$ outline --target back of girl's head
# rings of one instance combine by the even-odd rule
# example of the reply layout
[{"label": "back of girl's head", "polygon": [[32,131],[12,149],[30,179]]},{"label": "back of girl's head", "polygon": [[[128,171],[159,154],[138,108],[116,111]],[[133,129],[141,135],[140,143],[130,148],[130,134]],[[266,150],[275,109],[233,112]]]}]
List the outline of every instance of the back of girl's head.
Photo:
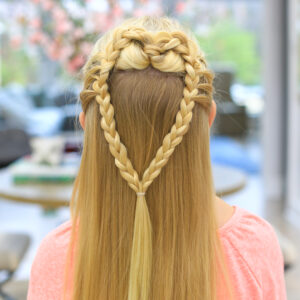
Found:
[{"label": "back of girl's head", "polygon": [[212,73],[207,69],[205,61],[193,37],[172,19],[146,17],[129,20],[100,39],[96,44],[83,70],[84,86],[80,96],[85,119],[84,145],[81,164],[74,188],[72,203],[73,223],[78,225],[78,230],[73,229],[73,243],[76,248],[73,299],[127,299],[132,300],[161,299],[214,299],[216,292],[216,258],[219,254],[214,211],[214,194],[209,153],[209,132],[208,115],[212,99]]}]

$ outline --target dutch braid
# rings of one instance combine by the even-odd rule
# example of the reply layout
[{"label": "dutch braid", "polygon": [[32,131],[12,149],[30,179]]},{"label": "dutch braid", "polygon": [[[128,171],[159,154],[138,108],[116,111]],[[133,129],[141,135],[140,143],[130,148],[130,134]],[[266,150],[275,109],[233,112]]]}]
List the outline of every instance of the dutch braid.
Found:
[{"label": "dutch braid", "polygon": [[[104,131],[105,138],[109,145],[109,149],[115,160],[115,164],[118,168],[122,177],[127,181],[129,186],[136,192],[137,196],[136,212],[131,261],[129,294],[127,299],[147,299],[149,292],[151,269],[143,266],[149,266],[152,259],[152,250],[146,242],[152,239],[151,224],[145,196],[147,190],[153,181],[160,173],[174,151],[176,146],[181,142],[184,135],[188,130],[192,117],[192,112],[196,101],[208,109],[212,99],[212,74],[206,69],[206,65],[194,42],[190,41],[183,32],[163,32],[151,33],[142,28],[136,27],[116,29],[113,33],[112,38],[106,45],[104,51],[93,56],[90,68],[84,84],[84,89],[81,93],[81,97],[90,100],[95,99],[99,105],[101,120],[101,126]],[[118,62],[123,50],[133,45],[139,48],[141,60],[138,68],[145,68],[150,65],[161,71],[173,71],[171,67],[166,68],[163,63],[168,55],[172,55],[178,59],[182,65],[185,73],[183,97],[180,103],[180,108],[176,116],[176,120],[169,133],[164,137],[162,145],[157,151],[155,156],[141,178],[139,176],[128,156],[126,147],[122,142],[116,128],[113,105],[111,104],[107,81],[113,68],[118,66]],[[139,282],[149,282],[148,286],[141,288]],[[139,252],[139,257],[133,256]]]}]

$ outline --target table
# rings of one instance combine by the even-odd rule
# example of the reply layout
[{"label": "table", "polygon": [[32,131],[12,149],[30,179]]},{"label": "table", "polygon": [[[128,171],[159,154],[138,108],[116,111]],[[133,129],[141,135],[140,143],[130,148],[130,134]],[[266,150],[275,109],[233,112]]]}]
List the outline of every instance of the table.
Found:
[{"label": "table", "polygon": [[[5,168],[0,171],[0,198],[16,201],[40,205],[47,209],[57,208],[63,206],[68,206],[71,198],[73,184],[19,184],[17,185],[13,183],[12,177],[8,169]],[[222,197],[222,196],[234,193],[238,191],[244,187],[246,183],[246,175],[241,171],[232,167],[217,165],[213,165],[213,175],[216,192],[218,196]]]},{"label": "table", "polygon": [[245,173],[239,169],[227,166],[226,166],[214,164],[212,166],[214,184],[215,186],[216,194],[221,197],[224,196],[232,194],[237,192],[245,187],[247,181],[247,177]]}]

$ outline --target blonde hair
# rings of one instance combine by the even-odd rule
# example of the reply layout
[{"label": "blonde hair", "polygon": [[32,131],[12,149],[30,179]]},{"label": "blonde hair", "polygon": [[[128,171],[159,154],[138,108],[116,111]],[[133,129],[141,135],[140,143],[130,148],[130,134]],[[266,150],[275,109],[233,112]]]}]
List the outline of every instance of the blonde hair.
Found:
[{"label": "blonde hair", "polygon": [[[203,55],[192,36],[182,29],[178,23],[171,19],[144,17],[127,21],[98,40],[83,70],[84,86],[80,96],[83,110],[86,115],[85,138],[80,168],[74,187],[71,206],[73,225],[69,256],[75,258],[72,299],[126,299],[130,300],[205,299],[216,299],[217,263],[225,270],[217,229],[214,206],[214,195],[209,154],[209,137],[208,114],[212,99],[212,72],[208,70]],[[75,253],[70,252],[75,246]],[[191,125],[192,118],[196,120]],[[162,168],[168,163],[168,168]]]}]

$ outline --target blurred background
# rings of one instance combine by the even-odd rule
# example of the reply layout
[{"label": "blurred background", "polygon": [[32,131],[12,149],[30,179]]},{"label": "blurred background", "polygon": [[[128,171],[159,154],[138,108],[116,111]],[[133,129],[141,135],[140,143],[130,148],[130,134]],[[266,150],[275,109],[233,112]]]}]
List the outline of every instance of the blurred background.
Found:
[{"label": "blurred background", "polygon": [[80,159],[80,149],[82,145],[82,132],[78,128],[76,119],[81,109],[77,102],[81,86],[80,71],[94,43],[101,34],[118,24],[127,17],[149,15],[174,17],[192,29],[216,77],[214,83],[218,114],[211,133],[211,153],[216,191],[228,204],[242,207],[268,220],[276,230],[285,261],[285,271],[288,299],[300,299],[300,220],[300,100],[299,96],[300,72],[300,0],[219,0],[213,1],[199,0],[175,1],[149,0],[1,0],[0,5],[0,299],[26,299],[26,294],[31,265],[38,246],[45,235],[54,228],[70,218],[68,204]]}]

